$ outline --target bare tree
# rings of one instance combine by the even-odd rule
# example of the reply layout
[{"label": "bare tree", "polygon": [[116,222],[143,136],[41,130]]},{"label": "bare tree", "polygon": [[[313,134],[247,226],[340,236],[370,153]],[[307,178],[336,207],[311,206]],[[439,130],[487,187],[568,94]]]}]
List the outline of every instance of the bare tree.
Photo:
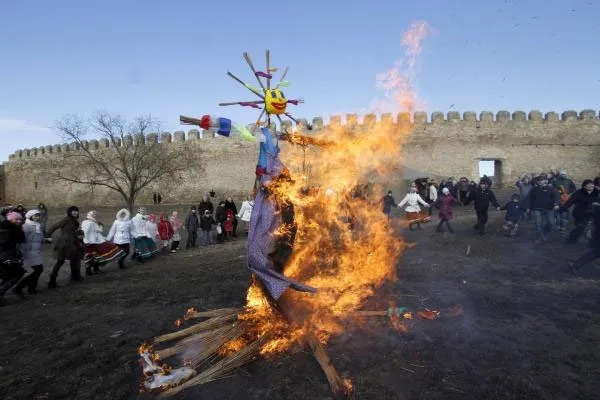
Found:
[{"label": "bare tree", "polygon": [[[172,182],[180,179],[179,173],[185,170],[194,159],[188,146],[170,146],[157,141],[145,142],[142,138],[151,132],[160,132],[157,122],[149,116],[141,116],[130,122],[119,116],[101,112],[88,121],[73,115],[66,116],[56,124],[65,140],[78,145],[80,150],[64,152],[65,162],[68,168],[55,168],[51,173],[55,178],[66,182],[94,187],[104,187],[116,192],[124,199],[130,211],[133,211],[136,200],[142,191],[154,183],[168,180]],[[94,139],[108,139],[110,148],[92,149],[86,142],[88,137]]]}]

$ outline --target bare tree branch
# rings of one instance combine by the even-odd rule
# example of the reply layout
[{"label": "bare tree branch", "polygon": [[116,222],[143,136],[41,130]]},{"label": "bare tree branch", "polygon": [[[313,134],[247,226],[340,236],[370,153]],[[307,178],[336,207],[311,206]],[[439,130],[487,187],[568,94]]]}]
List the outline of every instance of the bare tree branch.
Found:
[{"label": "bare tree branch", "polygon": [[[171,181],[177,179],[177,174],[187,168],[192,159],[187,148],[180,148],[156,142],[144,143],[144,139],[149,132],[160,132],[158,123],[150,116],[141,116],[128,123],[123,117],[99,111],[89,122],[73,115],[67,115],[57,123],[57,128],[63,135],[64,139],[79,146],[80,150],[63,153],[64,168],[55,168],[52,173],[56,179],[75,184],[87,185],[91,187],[105,187],[120,194],[131,210],[139,194],[148,186],[167,178]],[[110,148],[92,149],[84,145],[87,135],[109,139]],[[133,140],[127,140],[130,134]]]}]

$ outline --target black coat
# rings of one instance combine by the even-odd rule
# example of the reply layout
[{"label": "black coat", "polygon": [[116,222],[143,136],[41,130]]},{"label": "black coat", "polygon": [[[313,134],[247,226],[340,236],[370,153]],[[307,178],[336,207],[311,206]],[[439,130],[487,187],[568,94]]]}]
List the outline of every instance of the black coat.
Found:
[{"label": "black coat", "polygon": [[204,201],[204,200],[200,202],[198,208],[198,215],[203,216],[206,210],[210,211],[210,212],[212,215],[214,211],[214,207],[211,201]]},{"label": "black coat", "polygon": [[225,210],[230,210],[233,212],[234,218],[237,216],[238,212],[237,208],[234,202],[233,201],[231,202],[225,201]]},{"label": "black coat", "polygon": [[528,208],[532,210],[552,210],[554,207],[559,205],[559,200],[558,193],[552,186],[548,185],[545,187],[538,187],[540,186],[533,187],[529,193],[529,204]]},{"label": "black coat", "polygon": [[478,187],[470,192],[465,201],[464,204],[467,205],[472,201],[474,201],[474,208],[477,210],[488,210],[490,203],[492,203],[494,207],[499,208],[500,206],[493,191],[488,189],[484,190],[479,187]]},{"label": "black coat", "polygon": [[210,231],[212,227],[215,223],[215,221],[212,215],[203,215],[200,219],[200,226],[201,230],[206,231]]},{"label": "black coat", "polygon": [[215,214],[215,219],[217,223],[223,223],[226,219],[225,212],[227,208],[219,205],[220,206],[217,206]]},{"label": "black coat", "polygon": [[7,221],[2,221],[0,224],[0,263],[10,260],[14,263],[22,263],[22,255],[19,250],[18,245],[25,242],[26,238],[21,226],[12,223]]},{"label": "black coat", "polygon": [[572,206],[574,206],[572,213],[573,217],[576,221],[580,221],[584,220],[588,216],[591,211],[591,204],[594,202],[600,202],[600,191],[597,189],[593,189],[592,193],[588,193],[586,189],[581,189],[573,193],[570,198],[563,206],[566,210]]}]

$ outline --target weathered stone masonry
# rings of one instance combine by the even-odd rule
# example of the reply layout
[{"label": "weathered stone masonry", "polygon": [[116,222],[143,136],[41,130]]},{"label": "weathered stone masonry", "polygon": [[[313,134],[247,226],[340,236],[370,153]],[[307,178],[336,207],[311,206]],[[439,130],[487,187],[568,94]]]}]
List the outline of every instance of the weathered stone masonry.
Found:
[{"label": "weathered stone masonry", "polygon": [[[389,129],[391,134],[397,134],[398,125],[408,127],[412,132],[399,152],[404,165],[412,169],[439,176],[466,176],[472,179],[478,178],[478,160],[496,160],[498,181],[512,184],[522,173],[563,167],[577,182],[600,174],[600,118],[595,110],[566,111],[561,114],[517,111],[512,113],[501,111],[494,116],[491,112],[464,112],[462,116],[457,112],[433,112],[430,117],[424,112],[400,113],[395,118],[390,114],[382,114],[379,119],[374,115],[365,115],[360,123],[357,115],[347,115],[345,125],[350,130],[362,135],[369,124],[376,123]],[[148,142],[160,141],[171,146],[194,146],[202,163],[202,170],[191,170],[182,175],[182,181],[175,183],[163,182],[145,192],[139,202],[148,202],[153,190],[159,190],[165,201],[196,202],[203,192],[213,189],[220,194],[229,193],[235,196],[243,196],[252,187],[258,144],[218,137],[193,129],[186,133],[182,131],[131,138]],[[52,206],[69,204],[108,205],[122,204],[121,199],[115,194],[100,188],[91,189],[83,186],[69,185],[48,179],[48,168],[70,168],[58,163],[63,152],[80,150],[73,144],[60,144],[16,151],[4,165],[4,176],[0,177],[4,190],[0,196],[10,202],[34,203],[42,200]],[[107,140],[91,140],[84,144],[98,151],[111,151]],[[312,120],[313,130],[305,133],[314,134],[326,129],[321,117]],[[341,116],[330,117],[330,125],[342,125]],[[307,120],[300,120],[300,129],[305,130]]]}]

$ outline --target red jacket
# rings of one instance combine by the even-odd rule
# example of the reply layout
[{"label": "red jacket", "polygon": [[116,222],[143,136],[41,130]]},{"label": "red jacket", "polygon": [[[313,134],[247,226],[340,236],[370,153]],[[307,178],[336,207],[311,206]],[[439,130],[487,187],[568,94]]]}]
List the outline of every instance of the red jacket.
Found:
[{"label": "red jacket", "polygon": [[169,221],[161,218],[161,220],[158,225],[158,230],[159,236],[161,240],[169,240],[173,237],[174,233],[173,227]]}]

